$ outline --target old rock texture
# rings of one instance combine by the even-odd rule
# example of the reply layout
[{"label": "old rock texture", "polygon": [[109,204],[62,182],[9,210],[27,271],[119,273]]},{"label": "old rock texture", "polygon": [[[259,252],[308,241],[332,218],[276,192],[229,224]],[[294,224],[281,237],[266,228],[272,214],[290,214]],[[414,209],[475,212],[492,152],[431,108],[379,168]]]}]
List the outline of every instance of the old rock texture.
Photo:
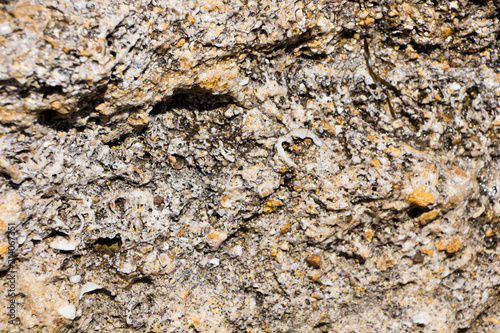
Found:
[{"label": "old rock texture", "polygon": [[[5,1],[0,1],[0,332],[500,332],[500,192],[500,2],[491,0],[423,1],[250,0],[162,1],[73,0]],[[15,275],[16,323],[7,323],[9,276]],[[16,253],[9,255],[7,225],[16,226]]]}]

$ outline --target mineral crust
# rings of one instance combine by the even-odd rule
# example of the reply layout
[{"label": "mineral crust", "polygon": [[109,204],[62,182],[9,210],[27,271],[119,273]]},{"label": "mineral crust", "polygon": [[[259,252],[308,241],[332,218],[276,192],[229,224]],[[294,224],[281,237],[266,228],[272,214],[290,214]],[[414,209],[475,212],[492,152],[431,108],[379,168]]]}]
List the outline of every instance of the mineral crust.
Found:
[{"label": "mineral crust", "polygon": [[500,4],[497,0],[457,1],[236,0],[172,1],[2,0],[0,4],[0,332],[494,332],[500,331],[500,137]]}]

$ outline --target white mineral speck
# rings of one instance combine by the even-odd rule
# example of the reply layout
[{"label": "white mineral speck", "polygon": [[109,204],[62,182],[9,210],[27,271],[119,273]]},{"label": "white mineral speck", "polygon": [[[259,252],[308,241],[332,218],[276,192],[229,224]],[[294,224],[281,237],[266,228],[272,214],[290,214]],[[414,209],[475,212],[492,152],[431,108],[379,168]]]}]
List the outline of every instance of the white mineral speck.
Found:
[{"label": "white mineral speck", "polygon": [[430,323],[431,319],[430,315],[426,312],[422,312],[412,317],[412,320],[414,324],[417,324],[426,325]]},{"label": "white mineral speck", "polygon": [[3,35],[7,35],[11,33],[12,33],[12,29],[9,23],[2,23],[4,24],[0,24],[0,34]]},{"label": "white mineral speck", "polygon": [[213,267],[217,267],[220,263],[220,260],[216,258],[212,259],[209,262],[209,264],[213,266]]},{"label": "white mineral speck", "polygon": [[76,310],[75,306],[71,304],[72,305],[70,305],[63,307],[62,307],[57,310],[59,314],[65,318],[72,320],[76,317]]},{"label": "white mineral speck", "polygon": [[117,270],[122,273],[127,274],[128,274],[136,270],[136,266],[132,263],[128,262],[124,262]]},{"label": "white mineral speck", "polygon": [[69,280],[71,281],[69,282],[75,283],[79,283],[81,280],[81,275],[73,275],[75,276],[71,276]]},{"label": "white mineral speck", "polygon": [[242,250],[242,246],[238,245],[237,245],[232,248],[232,254],[236,256],[241,256],[243,252]]},{"label": "white mineral speck", "polygon": [[75,250],[78,243],[76,241],[72,240],[68,240],[63,237],[58,237],[54,239],[54,240],[50,245],[51,248],[59,250],[67,251],[71,251]]},{"label": "white mineral speck", "polygon": [[90,292],[91,292],[98,289],[102,289],[103,288],[99,285],[91,282],[87,283],[82,287],[80,294],[80,300],[84,294]]}]

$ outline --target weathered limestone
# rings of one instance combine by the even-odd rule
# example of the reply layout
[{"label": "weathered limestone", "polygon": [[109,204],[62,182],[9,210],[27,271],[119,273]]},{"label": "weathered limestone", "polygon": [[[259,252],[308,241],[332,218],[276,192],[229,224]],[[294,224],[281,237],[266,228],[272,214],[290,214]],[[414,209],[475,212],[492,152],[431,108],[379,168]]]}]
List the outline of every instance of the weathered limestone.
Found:
[{"label": "weathered limestone", "polygon": [[[0,321],[0,332],[41,332],[497,332],[500,328],[499,286],[500,170],[500,112],[499,9],[497,1],[365,1],[53,1],[0,1]],[[8,306],[14,298],[16,320],[9,324]],[[10,298],[11,280],[16,290]]]}]

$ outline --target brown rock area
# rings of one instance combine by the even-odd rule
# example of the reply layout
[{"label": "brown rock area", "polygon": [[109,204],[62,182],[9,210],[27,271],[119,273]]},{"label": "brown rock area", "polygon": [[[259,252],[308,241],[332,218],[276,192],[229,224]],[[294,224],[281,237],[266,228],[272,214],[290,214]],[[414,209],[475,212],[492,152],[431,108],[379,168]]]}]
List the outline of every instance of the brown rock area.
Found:
[{"label": "brown rock area", "polygon": [[329,1],[224,1],[2,0],[0,10],[0,332],[500,332],[500,21],[499,1]]}]

